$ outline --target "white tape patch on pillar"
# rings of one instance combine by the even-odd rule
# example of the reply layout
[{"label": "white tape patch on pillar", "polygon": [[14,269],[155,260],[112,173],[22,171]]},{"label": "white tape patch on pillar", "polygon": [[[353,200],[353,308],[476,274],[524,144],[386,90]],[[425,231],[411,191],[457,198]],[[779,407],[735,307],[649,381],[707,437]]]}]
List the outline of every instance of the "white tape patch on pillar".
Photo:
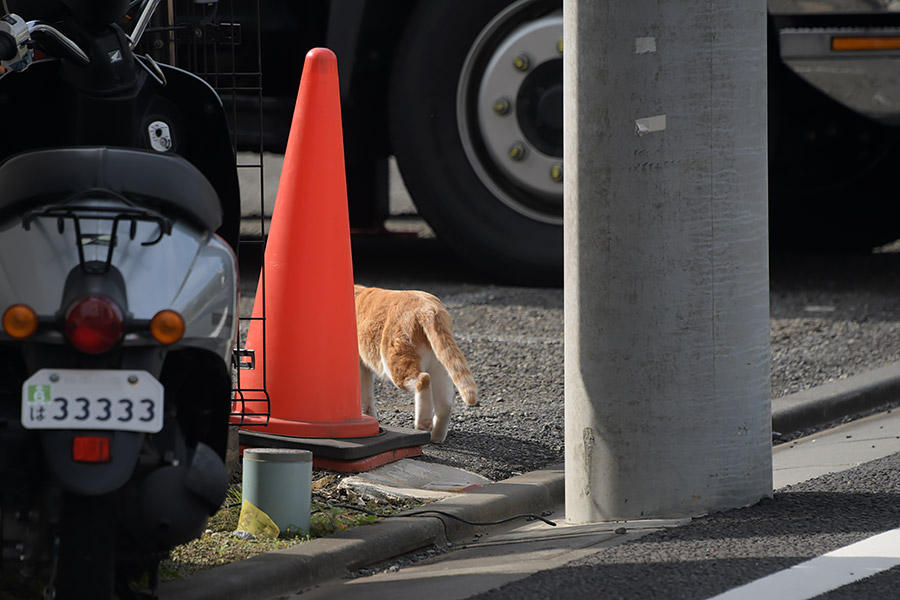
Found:
[{"label": "white tape patch on pillar", "polygon": [[654,132],[662,131],[666,129],[666,114],[637,119],[635,122],[636,128],[636,133],[640,136]]},{"label": "white tape patch on pillar", "polygon": [[757,600],[761,598],[777,598],[781,600],[804,600],[811,599],[830,591],[900,565],[900,529],[894,529],[831,552],[718,595],[709,600]]},{"label": "white tape patch on pillar", "polygon": [[635,40],[635,54],[655,53],[657,49],[656,41],[656,37],[637,37]]}]

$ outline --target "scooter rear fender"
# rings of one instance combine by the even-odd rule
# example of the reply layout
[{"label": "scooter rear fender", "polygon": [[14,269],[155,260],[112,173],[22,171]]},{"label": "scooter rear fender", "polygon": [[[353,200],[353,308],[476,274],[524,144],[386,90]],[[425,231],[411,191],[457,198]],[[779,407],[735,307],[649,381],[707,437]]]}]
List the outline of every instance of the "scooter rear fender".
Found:
[{"label": "scooter rear fender", "polygon": [[[98,495],[111,492],[124,486],[131,477],[137,463],[144,435],[143,433],[122,431],[46,430],[39,433],[46,463],[62,488],[83,495]],[[78,462],[73,457],[73,446],[76,437],[106,437],[109,441],[109,460],[98,462]]]}]

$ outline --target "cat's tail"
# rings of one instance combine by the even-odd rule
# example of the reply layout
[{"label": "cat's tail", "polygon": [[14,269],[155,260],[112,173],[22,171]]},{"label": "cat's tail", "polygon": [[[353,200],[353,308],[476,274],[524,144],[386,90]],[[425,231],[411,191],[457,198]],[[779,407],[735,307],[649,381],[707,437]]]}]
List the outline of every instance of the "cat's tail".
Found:
[{"label": "cat's tail", "polygon": [[467,405],[474,405],[478,404],[477,395],[477,387],[472,373],[464,356],[452,336],[452,327],[449,316],[445,311],[434,312],[433,319],[424,319],[423,328],[434,353],[447,370],[460,395]]}]

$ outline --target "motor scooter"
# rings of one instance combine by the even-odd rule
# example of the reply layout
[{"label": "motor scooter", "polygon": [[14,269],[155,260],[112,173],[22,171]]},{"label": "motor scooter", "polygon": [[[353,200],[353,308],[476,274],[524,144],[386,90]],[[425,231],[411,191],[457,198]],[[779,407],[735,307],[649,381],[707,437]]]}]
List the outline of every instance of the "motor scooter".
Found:
[{"label": "motor scooter", "polygon": [[159,562],[171,548],[198,536],[225,496],[228,482],[224,466],[238,318],[237,234],[240,215],[235,157],[221,100],[209,84],[186,72],[157,62],[135,51],[159,0],[4,0],[10,12],[0,18],[0,314],[0,566],[3,572],[39,581],[47,598],[136,598],[135,582],[142,581],[142,598],[155,595]]}]

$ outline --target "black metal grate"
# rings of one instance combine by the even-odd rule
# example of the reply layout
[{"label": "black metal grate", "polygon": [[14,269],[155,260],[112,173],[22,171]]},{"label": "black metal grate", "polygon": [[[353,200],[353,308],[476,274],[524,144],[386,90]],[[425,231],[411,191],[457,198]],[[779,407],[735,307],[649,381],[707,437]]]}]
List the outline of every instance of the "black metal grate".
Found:
[{"label": "black metal grate", "polygon": [[[227,111],[237,170],[243,181],[258,181],[258,185],[242,186],[242,224],[237,250],[239,263],[252,273],[258,263],[260,280],[265,282],[264,251],[267,227],[263,137],[263,111],[260,24],[260,0],[216,0],[201,2],[194,0],[169,0],[160,4],[154,21],[146,33],[142,44],[155,59],[188,71],[202,78],[218,93]],[[256,425],[267,425],[271,410],[264,365],[261,388],[247,388],[241,385],[241,370],[255,367],[253,352],[242,347],[252,321],[260,321],[263,348],[266,340],[265,292],[253,301],[261,303],[260,316],[252,317],[252,306],[241,306],[239,345],[235,352],[232,423],[246,426],[245,417],[252,414]],[[258,206],[251,200],[257,194],[254,188],[258,189]]]}]

